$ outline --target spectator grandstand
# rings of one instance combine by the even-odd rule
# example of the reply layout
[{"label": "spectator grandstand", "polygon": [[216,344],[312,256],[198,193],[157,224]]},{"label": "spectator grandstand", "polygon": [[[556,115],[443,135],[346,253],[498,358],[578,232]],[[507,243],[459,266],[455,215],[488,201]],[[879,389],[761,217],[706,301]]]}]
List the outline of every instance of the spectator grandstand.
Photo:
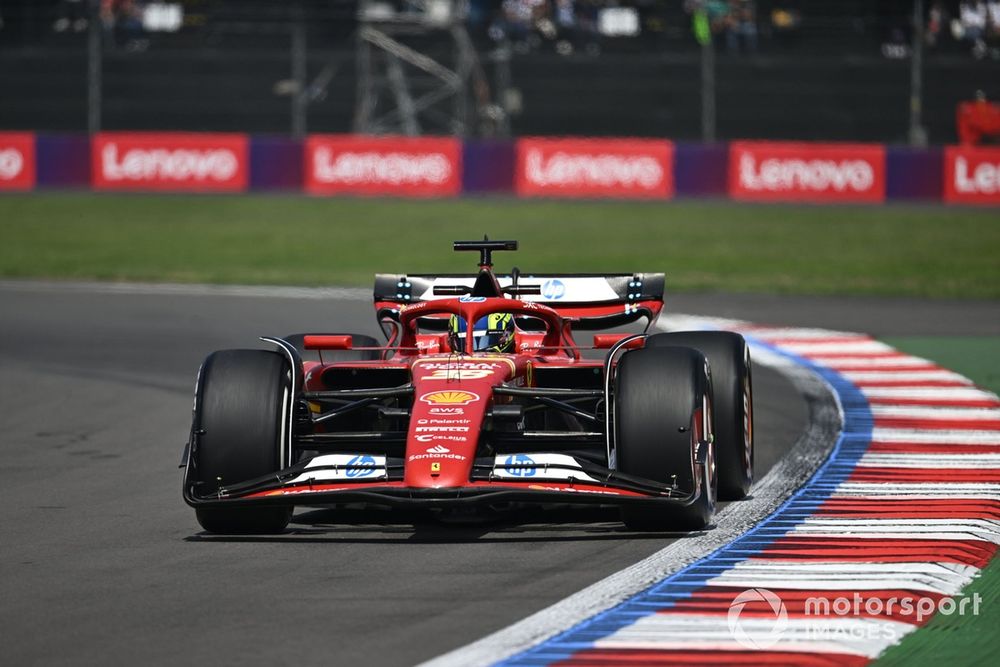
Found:
[{"label": "spectator grandstand", "polygon": [[[757,138],[905,142],[910,135],[911,58],[915,42],[912,1],[894,0],[373,0],[301,0],[280,3],[263,0],[0,0],[0,128],[84,132],[97,107],[103,129],[232,130],[262,133],[347,132],[358,129],[364,99],[379,109],[417,105],[421,122],[383,130],[465,135],[632,135],[695,139],[702,137],[702,57],[698,13],[705,12],[714,58],[715,136],[720,139]],[[955,142],[955,106],[978,90],[1000,99],[1000,2],[922,1],[922,123],[932,143]],[[419,101],[449,79],[447,71],[462,81],[450,84],[470,109],[458,112],[458,102],[440,96],[421,109]],[[966,5],[984,9],[985,23],[979,34],[962,22]],[[397,52],[385,51],[386,41],[366,57],[361,44],[375,33],[389,37]],[[96,52],[91,30],[103,25]],[[472,121],[455,122],[461,112]]]}]

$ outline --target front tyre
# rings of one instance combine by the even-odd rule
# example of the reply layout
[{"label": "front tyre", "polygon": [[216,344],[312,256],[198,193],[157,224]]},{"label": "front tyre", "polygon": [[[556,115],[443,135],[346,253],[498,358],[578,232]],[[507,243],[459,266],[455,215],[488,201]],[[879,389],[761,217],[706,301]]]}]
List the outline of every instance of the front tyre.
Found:
[{"label": "front tyre", "polygon": [[645,347],[679,346],[692,347],[702,352],[708,360],[711,371],[715,414],[716,451],[718,464],[719,498],[726,500],[740,500],[749,494],[753,480],[754,449],[751,362],[748,345],[740,334],[724,331],[666,333],[653,335],[646,339]]},{"label": "front tyre", "polygon": [[623,354],[617,368],[614,403],[615,450],[618,470],[688,491],[696,488],[695,452],[699,446],[708,446],[701,481],[702,493],[693,505],[677,510],[665,510],[661,507],[635,505],[623,507],[622,518],[627,527],[636,530],[697,530],[709,525],[715,512],[716,486],[712,420],[711,383],[705,358],[698,350],[680,347],[631,350]]},{"label": "front tyre", "polygon": [[[197,388],[193,432],[197,434],[190,471],[198,496],[209,496],[221,486],[228,486],[276,472],[289,464],[287,443],[291,398],[291,370],[286,359],[276,352],[260,350],[227,350],[213,353],[203,363]],[[206,531],[223,534],[268,534],[284,531],[291,517],[292,507],[235,507],[231,508],[196,508],[197,520]]]}]

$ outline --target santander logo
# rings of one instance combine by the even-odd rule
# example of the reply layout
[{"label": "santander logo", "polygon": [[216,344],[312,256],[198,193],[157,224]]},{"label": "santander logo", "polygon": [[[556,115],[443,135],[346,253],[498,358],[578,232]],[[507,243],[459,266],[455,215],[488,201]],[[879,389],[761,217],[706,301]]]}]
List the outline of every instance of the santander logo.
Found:
[{"label": "santander logo", "polygon": [[313,168],[315,179],[320,182],[353,184],[376,183],[399,185],[430,184],[440,186],[452,177],[452,166],[447,156],[441,153],[413,153],[368,151],[358,152],[347,151],[336,153],[329,147],[318,147],[313,154]]},{"label": "santander logo", "polygon": [[980,162],[970,169],[969,161],[964,157],[955,157],[954,168],[954,185],[956,192],[964,194],[993,194],[1000,193],[1000,161],[996,164],[989,162]]},{"label": "santander logo", "polygon": [[14,148],[7,148],[0,151],[0,180],[12,180],[20,175],[24,167],[24,157],[20,151]]},{"label": "santander logo", "polygon": [[546,158],[542,151],[530,148],[525,155],[525,176],[530,183],[540,186],[585,186],[620,187],[651,189],[661,186],[664,180],[664,170],[655,158],[648,156],[628,156],[603,153],[596,154],[556,152]]},{"label": "santander logo", "polygon": [[221,148],[216,149],[162,148],[130,148],[121,153],[117,142],[108,142],[101,151],[101,165],[104,178],[109,181],[150,181],[157,180],[180,181],[229,181],[235,177],[239,168],[239,160],[232,150]]},{"label": "santander logo", "polygon": [[751,191],[777,191],[800,190],[822,192],[832,190],[838,192],[852,191],[861,193],[871,190],[875,184],[875,170],[868,161],[859,159],[843,159],[838,161],[826,159],[768,158],[758,164],[754,154],[744,153],[740,156],[739,171],[740,186]]}]

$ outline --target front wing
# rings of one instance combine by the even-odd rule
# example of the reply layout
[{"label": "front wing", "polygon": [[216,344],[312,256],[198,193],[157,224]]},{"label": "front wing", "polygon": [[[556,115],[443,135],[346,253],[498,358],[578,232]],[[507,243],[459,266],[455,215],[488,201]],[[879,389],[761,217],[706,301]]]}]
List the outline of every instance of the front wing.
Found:
[{"label": "front wing", "polygon": [[260,505],[322,505],[357,502],[394,506],[448,507],[509,502],[522,502],[546,504],[653,505],[681,507],[695,503],[704,493],[706,476],[703,462],[696,462],[694,489],[682,489],[616,471],[567,454],[543,454],[531,453],[476,458],[470,481],[465,485],[434,488],[406,486],[403,481],[403,460],[363,454],[343,454],[321,455],[274,474],[219,489],[209,495],[199,495],[196,486],[185,480],[184,499],[192,507],[230,507]]}]

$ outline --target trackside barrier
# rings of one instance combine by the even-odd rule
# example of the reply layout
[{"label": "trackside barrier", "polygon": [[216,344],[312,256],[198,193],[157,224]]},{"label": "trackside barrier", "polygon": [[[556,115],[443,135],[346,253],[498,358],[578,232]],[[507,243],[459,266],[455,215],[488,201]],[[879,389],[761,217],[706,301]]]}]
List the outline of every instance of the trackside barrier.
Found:
[{"label": "trackside barrier", "polygon": [[459,139],[444,137],[370,137],[354,135],[312,135],[305,140],[304,184],[306,192],[317,195],[348,194],[435,197],[457,196],[461,193],[462,177],[462,147]]},{"label": "trackside barrier", "polygon": [[516,141],[515,193],[523,197],[543,196],[566,197],[610,197],[670,199],[674,194],[674,143],[664,140],[632,139],[544,138],[523,138]]},{"label": "trackside barrier", "polygon": [[31,190],[35,185],[36,176],[35,159],[35,139],[33,133],[12,133],[0,133],[0,190]]},{"label": "trackside barrier", "polygon": [[464,143],[452,137],[372,137],[356,135],[312,135],[303,140],[281,137],[218,133],[107,132],[94,135],[0,132],[0,193],[40,188],[115,191],[231,192],[260,191],[304,192],[318,196],[335,195],[438,197],[485,194],[517,195],[522,197],[615,198],[666,200],[675,197],[727,197],[741,201],[782,201],[820,203],[919,201],[1000,206],[1000,147],[949,146],[918,149],[870,144],[833,144],[794,142],[741,142],[706,144],[650,139],[523,138],[515,141],[471,140]]},{"label": "trackside barrier", "polygon": [[91,140],[91,180],[93,189],[101,190],[228,192],[247,191],[249,180],[248,152],[249,140],[245,134],[201,133],[144,133],[97,133]]},{"label": "trackside barrier", "polygon": [[886,155],[884,146],[867,144],[831,144],[772,142],[734,142],[730,144],[729,167],[729,193],[734,199],[748,201],[858,202],[878,203],[886,200]]},{"label": "trackside barrier", "polygon": [[944,170],[945,174],[944,189],[944,200],[949,203],[1000,205],[1000,147],[949,146],[945,149]]}]

